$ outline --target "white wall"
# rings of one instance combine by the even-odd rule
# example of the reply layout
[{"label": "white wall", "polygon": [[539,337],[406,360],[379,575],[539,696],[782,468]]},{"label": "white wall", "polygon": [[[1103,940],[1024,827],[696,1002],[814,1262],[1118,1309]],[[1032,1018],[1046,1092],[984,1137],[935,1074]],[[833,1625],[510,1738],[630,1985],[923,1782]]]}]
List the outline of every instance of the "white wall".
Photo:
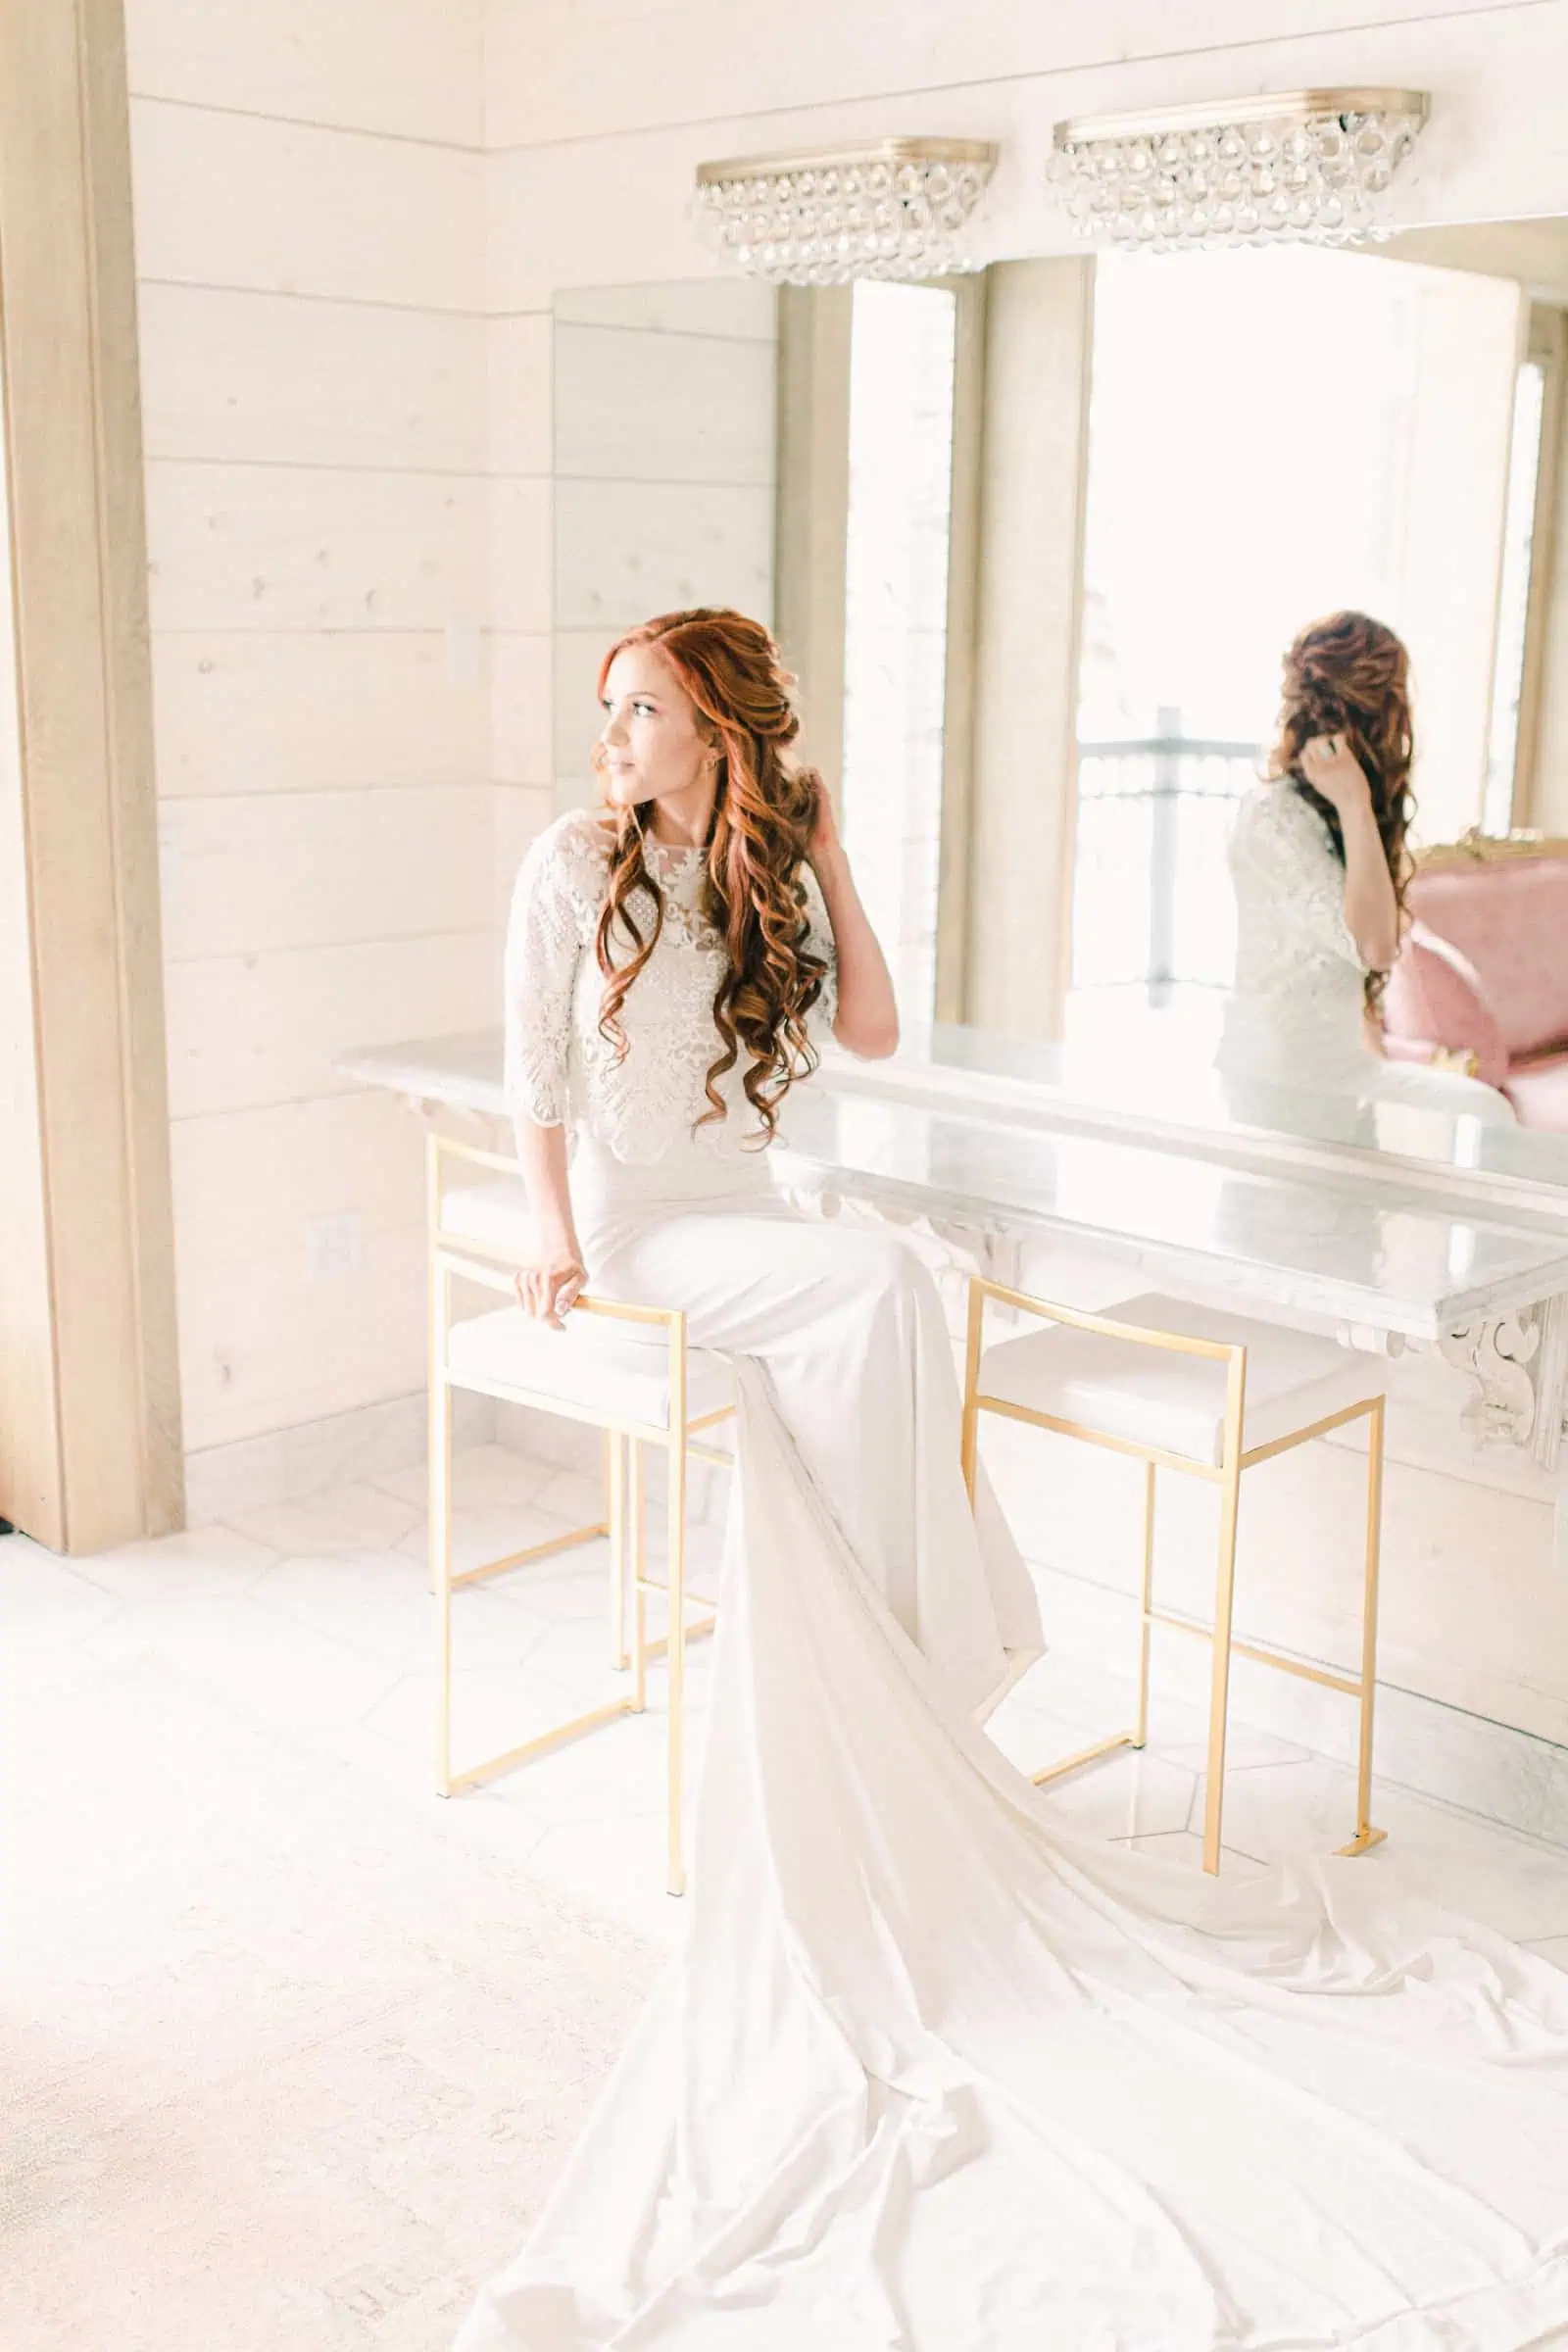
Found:
[{"label": "white wall", "polygon": [[390,1099],[352,1091],[332,1074],[331,1056],[351,1044],[483,1025],[494,1002],[491,783],[480,636],[489,595],[478,0],[129,0],[128,21],[185,1442],[192,1451],[411,1391],[421,1377],[420,1155],[414,1124]]},{"label": "white wall", "polygon": [[778,302],[773,288],[748,280],[723,279],[656,287],[563,292],[554,311],[554,668],[557,806],[584,805],[594,797],[588,755],[596,729],[595,685],[604,650],[621,632],[654,614],[701,605],[732,605],[771,624],[776,486]]}]

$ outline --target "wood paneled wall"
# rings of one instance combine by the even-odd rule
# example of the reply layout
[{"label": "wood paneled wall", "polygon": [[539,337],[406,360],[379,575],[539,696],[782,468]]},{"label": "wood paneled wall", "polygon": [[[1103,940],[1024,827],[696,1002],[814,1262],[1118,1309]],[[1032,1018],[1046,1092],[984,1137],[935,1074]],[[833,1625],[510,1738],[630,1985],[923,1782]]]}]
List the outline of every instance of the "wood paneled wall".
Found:
[{"label": "wood paneled wall", "polygon": [[[595,796],[589,755],[597,728],[596,681],[605,649],[620,632],[657,613],[701,605],[729,605],[772,622],[777,428],[777,298],[772,288],[742,279],[563,293],[554,313],[554,622],[557,806],[584,805]],[[511,551],[514,565],[528,561],[520,543]]]},{"label": "wood paneled wall", "polygon": [[479,0],[127,0],[180,1348],[187,1446],[197,1450],[416,1391],[422,1379],[419,1149],[414,1124],[392,1100],[350,1090],[330,1066],[348,1046],[482,1026],[495,1015],[494,816],[485,629],[491,593],[488,328],[484,315]]},{"label": "wood paneled wall", "polygon": [[178,1525],[183,1503],[173,1293],[133,270],[130,241],[125,79],[118,0],[69,0],[48,10],[7,0],[0,7],[0,310],[6,430],[4,690],[0,708],[0,1511],[52,1547],[80,1551]]}]

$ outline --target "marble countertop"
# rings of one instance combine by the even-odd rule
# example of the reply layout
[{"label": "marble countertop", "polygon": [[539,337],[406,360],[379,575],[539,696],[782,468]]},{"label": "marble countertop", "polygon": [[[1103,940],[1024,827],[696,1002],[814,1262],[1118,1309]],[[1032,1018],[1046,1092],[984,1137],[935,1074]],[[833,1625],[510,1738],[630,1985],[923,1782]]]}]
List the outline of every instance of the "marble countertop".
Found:
[{"label": "marble countertop", "polygon": [[[834,1083],[794,1090],[781,1124],[777,1168],[785,1180],[872,1199],[916,1215],[1071,1241],[1136,1265],[1143,1272],[1220,1290],[1240,1303],[1325,1316],[1429,1341],[1477,1312],[1496,1313],[1568,1292],[1568,1220],[1505,1220],[1362,1180],[1352,1171],[1320,1172],[1237,1161],[1204,1150],[1065,1130],[976,1103],[948,1106]],[[407,1044],[345,1056],[342,1073],[427,1104],[504,1116],[499,1036],[473,1035]]]},{"label": "marble countertop", "polygon": [[[818,1082],[828,1093],[913,1102],[959,1117],[1001,1115],[1007,1123],[1056,1133],[1077,1132],[1257,1166],[1335,1173],[1367,1184],[1503,1215],[1508,1222],[1568,1224],[1568,1136],[1480,1122],[1405,1103],[1343,1099],[1284,1088],[1223,1086],[1214,1071],[1176,1054],[1128,1051],[1110,1057],[1076,1047],[1042,1044],[941,1024],[909,1037],[893,1058],[867,1062],[830,1047],[824,1053]],[[343,1072],[427,1100],[503,1116],[501,1033],[496,1030],[398,1045],[343,1058]]]},{"label": "marble countertop", "polygon": [[1111,1051],[1079,1043],[1049,1045],[947,1023],[908,1033],[895,1057],[870,1064],[838,1055],[825,1071],[829,1084],[859,1093],[892,1094],[935,1102],[1005,1104],[1038,1123],[1072,1125],[1146,1141],[1174,1142],[1273,1162],[1354,1167],[1365,1179],[1545,1208],[1568,1219],[1568,1135],[1482,1121],[1414,1102],[1320,1094],[1287,1085],[1245,1084],[1221,1078],[1210,1062],[1152,1031],[1142,1045],[1124,1041]]}]

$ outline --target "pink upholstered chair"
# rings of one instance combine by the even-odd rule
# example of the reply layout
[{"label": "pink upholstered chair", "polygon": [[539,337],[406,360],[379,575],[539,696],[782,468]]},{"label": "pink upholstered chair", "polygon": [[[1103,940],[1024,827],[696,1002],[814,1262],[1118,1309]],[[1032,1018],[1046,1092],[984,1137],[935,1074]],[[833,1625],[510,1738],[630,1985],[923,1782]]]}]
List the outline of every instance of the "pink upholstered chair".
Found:
[{"label": "pink upholstered chair", "polygon": [[1517,836],[1505,841],[1477,840],[1428,854],[1409,885],[1408,902],[1414,922],[1390,980],[1382,1008],[1390,1053],[1408,1058],[1427,1048],[1473,1056],[1474,1073],[1508,1094],[1524,1125],[1568,1130],[1568,845]]}]

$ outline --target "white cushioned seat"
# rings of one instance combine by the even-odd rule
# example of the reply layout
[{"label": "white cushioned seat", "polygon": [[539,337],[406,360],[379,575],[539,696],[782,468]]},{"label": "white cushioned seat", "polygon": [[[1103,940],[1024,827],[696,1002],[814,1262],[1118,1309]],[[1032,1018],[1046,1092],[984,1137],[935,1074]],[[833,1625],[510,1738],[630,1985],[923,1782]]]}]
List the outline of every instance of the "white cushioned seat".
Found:
[{"label": "white cushioned seat", "polygon": [[[609,1421],[667,1429],[669,1410],[668,1345],[665,1326],[649,1325],[647,1339],[626,1336],[628,1327],[592,1314],[569,1312],[558,1331],[513,1305],[453,1323],[447,1342],[451,1384],[586,1406]],[[687,1354],[687,1419],[700,1418],[733,1403],[733,1382],[724,1357],[694,1348]]]},{"label": "white cushioned seat", "polygon": [[[1044,1322],[984,1350],[979,1371],[979,1395],[1216,1466],[1223,1461],[1227,1363]],[[1379,1365],[1329,1341],[1155,1295],[1143,1295],[1099,1310],[1108,1319],[1191,1337],[1247,1346],[1244,1449],[1264,1446],[1379,1393],[1385,1385]]]},{"label": "white cushioned seat", "polygon": [[444,1235],[510,1251],[522,1260],[532,1249],[533,1229],[525,1186],[520,1178],[498,1177],[493,1180],[447,1188],[443,1194],[440,1224]]}]

